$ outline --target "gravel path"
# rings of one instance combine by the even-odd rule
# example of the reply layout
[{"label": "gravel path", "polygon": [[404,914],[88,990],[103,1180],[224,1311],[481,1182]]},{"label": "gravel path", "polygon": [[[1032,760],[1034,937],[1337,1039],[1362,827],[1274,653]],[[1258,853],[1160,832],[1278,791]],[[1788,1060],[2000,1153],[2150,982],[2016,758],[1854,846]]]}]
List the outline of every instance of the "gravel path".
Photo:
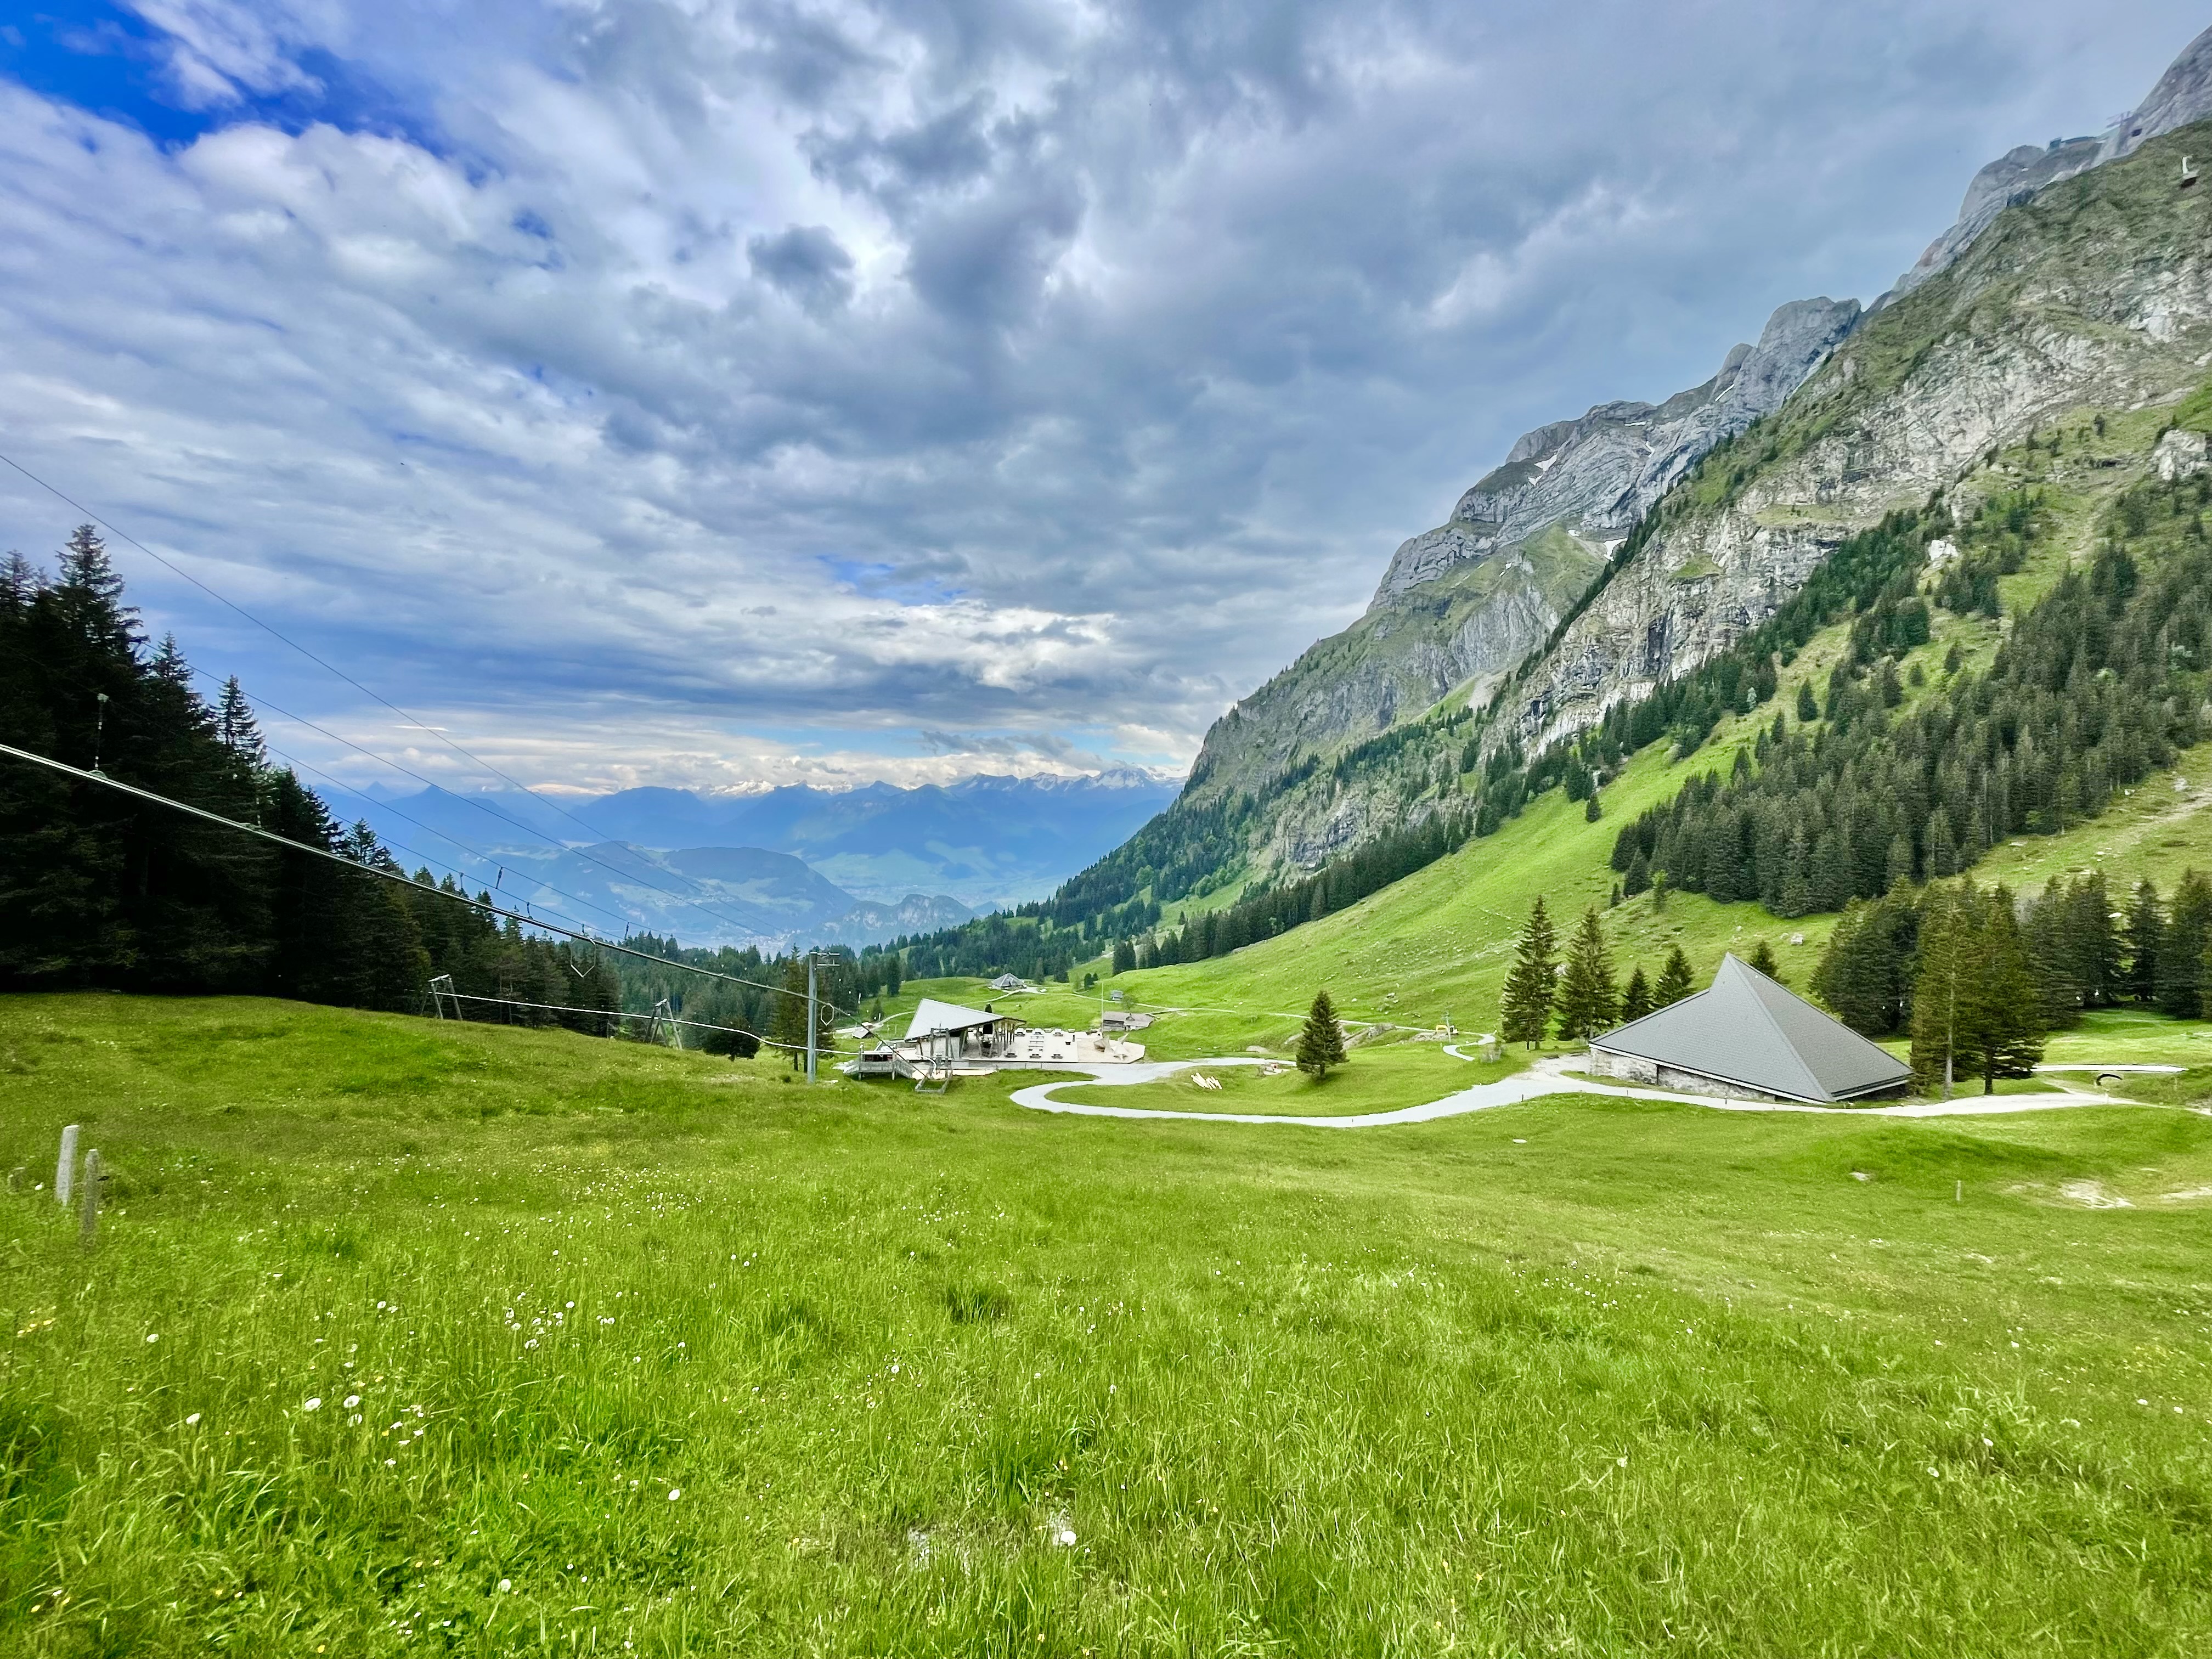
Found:
[{"label": "gravel path", "polygon": [[1066,1087],[1126,1086],[1159,1080],[1180,1070],[1266,1064],[1256,1058],[1233,1057],[1076,1068],[1090,1073],[1081,1083],[1066,1079],[1023,1088],[1010,1097],[1014,1103],[1030,1109],[1087,1116],[1285,1125],[1343,1129],[1425,1122],[1557,1094],[1603,1095],[1693,1105],[1717,1110],[1916,1118],[1972,1116],[2136,1103],[2081,1089],[2039,1094],[1960,1097],[1949,1101],[1861,1107],[1735,1101],[1565,1077],[1564,1073],[1580,1057],[1559,1054],[1540,1059],[1525,1071],[1495,1083],[1480,1085],[1429,1103],[1384,1112],[1336,1116],[1192,1111],[1122,1107],[1060,1100],[1055,1091]]}]

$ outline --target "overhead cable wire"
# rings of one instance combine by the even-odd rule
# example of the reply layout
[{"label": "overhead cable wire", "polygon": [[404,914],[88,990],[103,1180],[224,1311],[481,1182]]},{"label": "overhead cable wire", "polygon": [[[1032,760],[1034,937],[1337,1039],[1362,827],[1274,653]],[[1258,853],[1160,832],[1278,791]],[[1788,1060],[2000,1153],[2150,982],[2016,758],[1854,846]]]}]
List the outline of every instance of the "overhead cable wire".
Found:
[{"label": "overhead cable wire", "polygon": [[[799,1053],[808,1052],[804,1045],[782,1042],[739,1028],[681,1018],[672,1016],[585,1007],[570,1005],[550,1005],[449,991],[435,991],[432,996],[459,1001],[477,1002],[591,1018],[603,1018],[639,1020],[750,1036],[761,1045]],[[817,1045],[816,1054],[829,1056],[836,1051],[824,1045]]]},{"label": "overhead cable wire", "polygon": [[[3,453],[0,453],[1,461],[80,514],[200,590],[232,611],[267,633],[381,706],[401,717],[416,729],[430,733],[464,758],[563,816],[594,836],[599,832],[558,803],[539,795],[497,767],[482,759],[454,741],[441,729],[429,725],[401,707],[381,696],[263,619],[251,613],[209,585],[90,509]],[[699,899],[687,899],[647,881],[641,884],[679,902],[691,904],[720,920],[742,927],[736,918],[720,915]],[[560,845],[555,838],[483,803],[474,803],[550,845]],[[590,860],[627,879],[638,879],[635,872],[624,872],[592,857]],[[703,894],[705,890],[680,872],[669,872],[696,892]],[[440,787],[410,771],[407,774],[430,787]],[[349,742],[326,732],[323,733],[337,741]],[[362,748],[360,751],[378,759],[384,759]],[[386,762],[404,772],[408,770],[394,763]],[[590,858],[588,851],[582,851],[580,855]],[[360,745],[349,743],[349,746],[359,749]]]},{"label": "overhead cable wire", "polygon": [[[427,824],[386,802],[384,810],[432,836],[444,840],[497,868],[503,867],[496,858],[442,830]],[[399,841],[386,836],[382,839],[382,844],[446,871],[453,876],[481,882],[481,876],[446,859],[421,852]],[[268,753],[277,757],[296,769],[307,770],[325,780],[335,788],[349,794],[359,794],[349,785],[324,769],[289,753],[264,738],[262,744]],[[620,923],[627,933],[635,926],[633,920],[534,878],[539,890],[551,892],[562,898],[606,916]],[[261,706],[270,709],[289,720],[298,719],[271,704],[264,703]],[[217,678],[208,671],[194,667],[191,672],[212,681]],[[68,676],[76,682],[81,690],[91,690],[78,675]],[[564,913],[556,908],[547,906],[556,916]],[[363,749],[371,759],[381,758]],[[301,720],[301,724],[313,726],[313,722]]]},{"label": "overhead cable wire", "polygon": [[[679,904],[687,905],[715,921],[743,929],[747,925],[738,917],[712,908],[708,900],[690,898],[672,891],[597,856],[589,848],[572,847],[483,800],[458,796],[436,781],[308,719],[292,713],[255,694],[246,694],[257,707],[314,732],[425,786],[494,816],[549,846],[579,857],[621,878],[635,882]],[[386,802],[380,806],[496,866],[499,862],[495,855],[472,846],[447,830],[427,825]],[[358,796],[361,792],[320,769],[309,767],[341,791]],[[617,914],[570,894],[562,895],[609,916]],[[210,681],[227,684],[209,671],[194,667],[192,672]],[[699,891],[698,885],[680,872],[669,872]],[[634,924],[627,918],[620,918],[627,928]],[[296,765],[307,764],[286,755]],[[561,891],[541,881],[550,890]]]},{"label": "overhead cable wire", "polygon": [[[417,893],[428,893],[606,951],[720,981],[796,997],[804,994],[787,987],[775,986],[645,951],[598,937],[587,931],[563,927],[499,905],[426,888],[404,872],[365,864],[330,849],[301,842],[82,768],[0,741],[1,753],[192,816],[267,842],[333,862],[348,869],[403,884]],[[832,1012],[860,1016],[858,1010],[844,1008],[824,997],[816,1000]]]},{"label": "overhead cable wire", "polygon": [[[429,825],[386,802],[381,809],[431,836],[443,839],[468,854],[503,869],[495,858],[442,830]],[[532,876],[538,889],[620,923],[627,931],[635,927],[635,920]],[[423,853],[387,836],[380,836],[381,843],[447,871],[452,875],[481,884],[481,875],[442,858]],[[263,739],[267,751],[297,769],[307,770],[339,789],[352,793],[344,782],[326,771],[269,743]]]}]

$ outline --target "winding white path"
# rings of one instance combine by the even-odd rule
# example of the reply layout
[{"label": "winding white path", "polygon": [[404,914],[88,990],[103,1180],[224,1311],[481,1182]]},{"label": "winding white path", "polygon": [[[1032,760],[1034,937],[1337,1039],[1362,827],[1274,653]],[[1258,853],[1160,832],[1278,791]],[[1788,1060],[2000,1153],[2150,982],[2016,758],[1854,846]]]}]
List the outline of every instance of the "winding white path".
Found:
[{"label": "winding white path", "polygon": [[[2138,1104],[2103,1093],[2072,1090],[2032,1095],[1974,1096],[1936,1102],[1858,1107],[1737,1101],[1567,1078],[1563,1074],[1580,1056],[1558,1055],[1540,1059],[1524,1072],[1421,1104],[1384,1112],[1336,1116],[1254,1114],[1132,1108],[1061,1100],[1055,1091],[1073,1087],[1127,1086],[1160,1080],[1179,1070],[1267,1064],[1260,1059],[1236,1057],[1079,1067],[1090,1074],[1082,1081],[1066,1079],[1023,1088],[1012,1095],[1012,1103],[1030,1109],[1085,1116],[1300,1126],[1316,1128],[1352,1129],[1431,1121],[1556,1094],[1601,1095],[1680,1103],[1725,1111],[1845,1115],[1860,1117],[1932,1118],[1993,1115],[2110,1104]],[[1450,1048],[1455,1058],[1470,1058]]]}]

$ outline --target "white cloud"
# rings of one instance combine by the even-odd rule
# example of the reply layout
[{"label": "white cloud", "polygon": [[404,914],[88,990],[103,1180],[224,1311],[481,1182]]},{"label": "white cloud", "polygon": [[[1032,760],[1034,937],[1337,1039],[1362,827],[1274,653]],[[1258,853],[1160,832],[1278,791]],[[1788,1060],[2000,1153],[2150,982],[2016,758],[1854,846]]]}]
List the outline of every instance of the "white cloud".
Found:
[{"label": "white cloud", "polygon": [[[0,81],[0,416],[8,452],[411,708],[551,781],[901,776],[1014,750],[1041,766],[1073,753],[1186,761],[1212,716],[1358,609],[1396,541],[1426,526],[1525,428],[1609,397],[1662,396],[1698,379],[1783,299],[1877,290],[1937,230],[1981,160],[2134,99],[2197,25],[2164,3],[2118,27],[2060,6],[1873,5],[1845,15],[1729,3],[1662,14],[1615,0],[1572,14],[1335,4],[1137,9],[1008,0],[930,8],[769,0],[387,7],[144,0],[189,102],[222,112],[198,140],[167,149],[125,125]],[[283,702],[395,740],[380,713],[125,551],[125,568],[196,659]],[[72,515],[14,481],[0,484],[0,546],[58,544]]]}]

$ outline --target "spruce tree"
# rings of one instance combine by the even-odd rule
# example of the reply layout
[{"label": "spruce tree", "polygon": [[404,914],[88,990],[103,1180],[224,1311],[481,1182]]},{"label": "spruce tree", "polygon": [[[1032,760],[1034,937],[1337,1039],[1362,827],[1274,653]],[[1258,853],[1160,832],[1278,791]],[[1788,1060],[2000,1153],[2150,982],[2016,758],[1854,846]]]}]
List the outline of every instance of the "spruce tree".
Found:
[{"label": "spruce tree", "polygon": [[1654,992],[1654,1008],[1663,1008],[1683,1000],[1693,993],[1695,987],[1691,965],[1679,945],[1671,946]]},{"label": "spruce tree", "polygon": [[1813,992],[1839,1020],[1864,1035],[1877,1036],[1893,1034],[1908,1022],[1919,912],[1911,894],[1899,892],[1873,901],[1853,899],[1836,927],[1810,984]]},{"label": "spruce tree", "polygon": [[2125,994],[2136,1002],[2148,1004],[2156,1000],[2158,984],[2157,968],[2159,951],[2166,925],[2165,910],[2155,885],[2146,878],[2136,885],[2127,915],[2124,933],[2127,963],[2123,982]]},{"label": "spruce tree", "polygon": [[1797,692],[1796,711],[1797,719],[1801,725],[1814,723],[1819,718],[1820,711],[1809,682],[1801,682]]},{"label": "spruce tree", "polygon": [[1923,1091],[1938,1090],[1948,1099],[1960,1075],[1971,1075],[1978,1056],[1977,1047],[1978,988],[1975,978],[1978,898],[1969,879],[1956,885],[1928,890],[1919,925],[1917,966],[1914,987],[1910,1062],[1915,1080]]},{"label": "spruce tree", "polygon": [[2157,1003],[2161,1011],[2175,1017],[2194,1018],[2203,1013],[2203,991],[2205,953],[2212,940],[2212,884],[2193,869],[2186,870],[2175,887],[2160,942],[2157,966]]},{"label": "spruce tree", "polygon": [[1587,908],[1568,950],[1564,974],[1559,976],[1557,1009],[1559,1034],[1563,1039],[1585,1041],[1611,1028],[1617,1022],[1618,1000],[1609,952],[1597,908]]},{"label": "spruce tree", "polygon": [[1534,901],[1517,945],[1516,957],[1502,993],[1499,1031],[1503,1042],[1522,1042],[1532,1048],[1545,1038],[1549,1028],[1553,1005],[1558,988],[1554,972],[1556,941],[1543,897],[1540,895]]},{"label": "spruce tree", "polygon": [[1748,965],[1778,983],[1784,982],[1780,965],[1769,942],[1762,937],[1756,944],[1751,954],[1746,960]]},{"label": "spruce tree", "polygon": [[2042,1058],[2044,1025],[2033,968],[2017,921],[2011,894],[2000,886],[1991,896],[1983,915],[1977,953],[1980,1068],[1984,1094],[1993,1094],[1996,1079],[2029,1076]]},{"label": "spruce tree", "polygon": [[1918,934],[1918,963],[1913,1003],[1911,1063],[1915,1077],[1923,1089],[1941,1089],[1947,1098],[1959,1079],[1978,1076],[1990,1094],[1997,1078],[2028,1075],[2042,1054],[2042,1000],[2011,893],[2001,887],[1984,894],[1968,878],[1954,886],[1929,890],[1923,906]]},{"label": "spruce tree", "polygon": [[1318,1080],[1324,1079],[1329,1068],[1344,1065],[1346,1059],[1340,1024],[1326,989],[1317,991],[1301,1030],[1294,1059],[1298,1070]]},{"label": "spruce tree", "polygon": [[250,703],[237,677],[234,674],[225,681],[216,714],[217,738],[226,750],[255,773],[268,764],[267,750]]},{"label": "spruce tree", "polygon": [[784,966],[781,994],[775,997],[770,1036],[775,1042],[784,1046],[781,1051],[793,1070],[804,1070],[807,1030],[807,967],[803,955],[793,955]]},{"label": "spruce tree", "polygon": [[1622,996],[1620,1017],[1624,1024],[1639,1019],[1653,1011],[1654,1005],[1652,993],[1643,968],[1639,963],[1632,970]]}]

